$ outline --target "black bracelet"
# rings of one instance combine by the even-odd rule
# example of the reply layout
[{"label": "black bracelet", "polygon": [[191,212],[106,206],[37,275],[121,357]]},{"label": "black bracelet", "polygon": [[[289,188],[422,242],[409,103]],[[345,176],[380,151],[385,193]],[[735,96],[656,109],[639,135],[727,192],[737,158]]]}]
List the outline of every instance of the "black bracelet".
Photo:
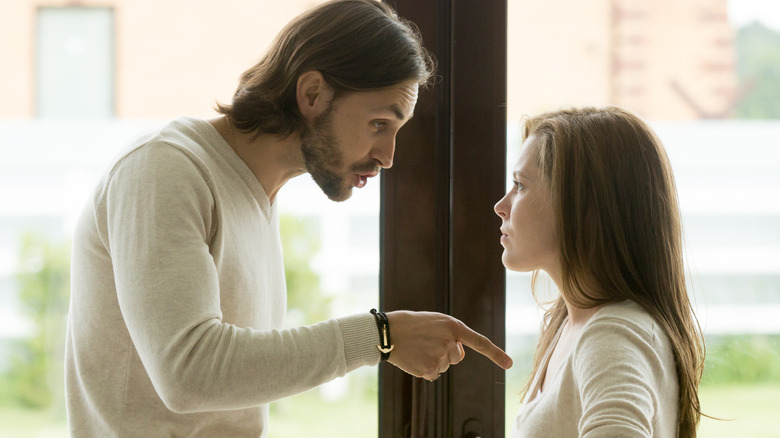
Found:
[{"label": "black bracelet", "polygon": [[370,313],[374,315],[379,333],[380,342],[377,346],[381,354],[381,361],[387,361],[391,352],[395,346],[391,343],[389,323],[386,314],[375,309],[371,309]]}]

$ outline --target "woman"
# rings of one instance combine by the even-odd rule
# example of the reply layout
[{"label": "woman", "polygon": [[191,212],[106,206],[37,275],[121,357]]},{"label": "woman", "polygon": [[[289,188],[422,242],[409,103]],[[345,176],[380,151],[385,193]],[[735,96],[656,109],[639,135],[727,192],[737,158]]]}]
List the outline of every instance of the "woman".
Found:
[{"label": "woman", "polygon": [[699,325],[693,313],[685,286],[680,216],[671,166],[661,143],[646,124],[623,109],[613,107],[572,109],[544,114],[527,120],[523,130],[524,144],[513,175],[514,186],[494,208],[502,220],[503,262],[507,269],[534,272],[533,283],[540,269],[547,273],[561,293],[546,313],[530,379],[523,390],[524,402],[514,424],[515,437],[694,437],[701,413],[697,392],[703,366],[704,348]]}]

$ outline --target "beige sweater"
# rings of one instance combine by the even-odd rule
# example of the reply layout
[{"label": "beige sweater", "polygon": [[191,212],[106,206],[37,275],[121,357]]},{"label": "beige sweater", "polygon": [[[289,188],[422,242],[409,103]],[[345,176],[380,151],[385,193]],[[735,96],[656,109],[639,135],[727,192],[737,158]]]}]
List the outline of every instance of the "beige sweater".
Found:
[{"label": "beige sweater", "polygon": [[[579,437],[677,437],[678,386],[673,354],[668,338],[652,317],[635,302],[626,301],[606,306],[591,317],[572,351],[552,380],[546,384],[544,392],[539,392],[539,373],[533,380],[526,400],[515,420],[513,438],[552,437],[568,438]],[[544,360],[548,361],[551,351],[548,351]],[[537,394],[532,400],[529,394]]]},{"label": "beige sweater", "polygon": [[281,330],[286,304],[286,291],[276,208],[250,170],[208,122],[183,117],[131,147],[104,176],[78,222],[73,244],[72,285],[66,352],[66,386],[69,423],[72,437],[266,437],[269,402],[319,385],[359,367],[379,363],[376,326],[370,313],[288,330]]}]

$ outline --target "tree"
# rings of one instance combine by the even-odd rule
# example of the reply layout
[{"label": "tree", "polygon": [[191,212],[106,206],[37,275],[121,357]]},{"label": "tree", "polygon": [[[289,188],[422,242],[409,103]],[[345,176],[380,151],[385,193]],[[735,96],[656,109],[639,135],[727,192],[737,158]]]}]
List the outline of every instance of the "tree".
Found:
[{"label": "tree", "polygon": [[9,368],[0,378],[0,385],[6,402],[32,408],[48,408],[55,405],[62,406],[64,377],[63,372],[65,332],[70,287],[69,283],[70,243],[52,243],[44,236],[37,234],[27,234],[22,237],[18,268],[15,275],[19,288],[19,298],[22,314],[31,321],[33,329],[29,337],[18,341],[12,348]]},{"label": "tree", "polygon": [[739,29],[737,33],[737,65],[740,84],[747,92],[740,101],[737,107],[737,117],[745,119],[780,119],[780,33],[771,29],[756,21]]},{"label": "tree", "polygon": [[331,300],[321,294],[319,277],[311,268],[311,259],[319,250],[321,246],[321,241],[318,221],[314,217],[297,218],[285,215],[280,218],[280,230],[283,249],[288,301],[288,317],[291,325],[310,324],[328,319],[330,315]]}]

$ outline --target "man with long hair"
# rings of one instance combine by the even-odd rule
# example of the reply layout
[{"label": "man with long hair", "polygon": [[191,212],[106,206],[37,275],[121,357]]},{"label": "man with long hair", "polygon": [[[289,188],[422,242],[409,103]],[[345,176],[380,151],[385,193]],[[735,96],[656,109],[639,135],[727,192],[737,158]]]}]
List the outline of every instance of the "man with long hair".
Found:
[{"label": "man with long hair", "polygon": [[91,197],[78,224],[74,240],[71,301],[66,348],[67,409],[72,436],[267,436],[268,403],[312,388],[351,371],[386,360],[413,375],[432,380],[463,358],[465,344],[507,369],[512,360],[488,340],[446,314],[414,312],[372,312],[335,319],[312,326],[281,330],[286,304],[284,273],[275,199],[279,189],[291,178],[308,172],[331,200],[342,201],[393,162],[396,132],[412,117],[419,88],[427,85],[434,67],[416,32],[385,4],[371,0],[339,0],[326,3],[296,18],[279,35],[264,57],[243,74],[231,103],[217,105],[220,117],[210,120],[182,117],[131,147],[110,168]]}]

